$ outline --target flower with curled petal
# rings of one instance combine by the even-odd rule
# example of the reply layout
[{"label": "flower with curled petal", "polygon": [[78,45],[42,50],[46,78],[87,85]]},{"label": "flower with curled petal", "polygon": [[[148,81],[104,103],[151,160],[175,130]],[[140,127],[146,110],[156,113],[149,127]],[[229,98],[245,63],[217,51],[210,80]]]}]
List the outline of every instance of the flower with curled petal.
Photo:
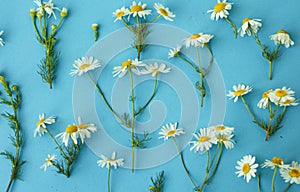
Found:
[{"label": "flower with curled petal", "polygon": [[81,142],[84,143],[84,141],[86,138],[90,138],[91,136],[91,132],[93,133],[97,131],[97,129],[95,125],[94,124],[90,124],[82,123],[82,121],[81,117],[78,117],[78,125],[77,123],[79,137],[81,138]]},{"label": "flower with curled petal", "polygon": [[75,125],[68,125],[65,130],[65,131],[57,135],[56,134],[56,138],[61,138],[62,141],[67,148],[69,140],[71,138],[73,143],[77,145],[78,141],[77,140],[79,136],[78,129],[79,128]]},{"label": "flower with curled petal", "polygon": [[162,127],[160,132],[158,133],[163,136],[158,137],[161,138],[165,139],[163,140],[167,140],[171,137],[174,138],[175,136],[179,136],[183,134],[185,134],[185,133],[183,128],[178,128],[178,123],[173,123],[175,124],[170,123],[168,124],[167,124],[163,126]]},{"label": "flower with curled petal", "polygon": [[130,12],[128,8],[125,8],[124,6],[122,7],[119,9],[118,9],[114,12],[113,13],[114,16],[116,17],[114,21],[115,22],[119,20],[122,20],[124,16],[126,16],[130,14]]},{"label": "flower with curled petal", "polygon": [[74,76],[75,75],[81,76],[82,74],[87,73],[87,72],[95,69],[101,67],[100,63],[96,58],[95,60],[92,56],[90,57],[86,56],[76,60],[75,61],[73,65],[74,69],[71,71],[70,75]]},{"label": "flower with curled petal", "polygon": [[38,136],[43,136],[46,131],[47,131],[46,128],[46,124],[50,125],[51,124],[55,123],[55,118],[56,118],[55,116],[51,116],[47,118],[46,119],[44,113],[43,113],[39,115],[39,120],[36,124],[36,128],[34,132],[34,136],[35,138],[38,133],[40,135]]},{"label": "flower with curled petal", "polygon": [[47,167],[53,166],[53,162],[56,158],[56,155],[49,155],[48,153],[48,157],[45,159],[45,163],[39,168],[44,169],[45,172],[47,169]]},{"label": "flower with curled petal", "polygon": [[251,36],[252,33],[257,33],[260,27],[262,26],[261,19],[256,19],[246,18],[244,19],[243,19],[241,28],[240,29],[240,33],[241,37],[244,37],[245,33],[246,34],[249,36]]},{"label": "flower with curled petal", "polygon": [[109,158],[105,156],[102,153],[100,156],[102,159],[97,162],[98,166],[102,167],[102,168],[106,166],[106,168],[114,167],[115,169],[120,166],[123,166],[124,162],[124,159],[122,158],[118,159],[114,159],[116,158],[116,152],[113,152],[111,158]]},{"label": "flower with curled petal", "polygon": [[137,16],[141,18],[144,18],[145,19],[147,15],[150,15],[152,11],[150,10],[146,10],[147,4],[143,4],[142,2],[136,3],[134,0],[132,4],[130,7],[129,14],[129,18],[132,14],[133,17],[137,17]]},{"label": "flower with curled petal", "polygon": [[153,64],[145,65],[145,69],[143,70],[141,70],[141,74],[148,74],[152,73],[153,78],[154,77],[158,75],[160,73],[169,73],[171,69],[172,68],[167,68],[166,64],[162,63],[159,67],[158,63],[155,63],[152,65]]},{"label": "flower with curled petal", "polygon": [[48,17],[51,17],[52,14],[56,20],[56,16],[54,10],[56,10],[60,11],[60,9],[56,7],[54,7],[54,3],[53,5],[52,0],[50,0],[47,2],[43,2],[43,3],[39,0],[34,0],[34,3],[39,7],[36,10],[39,14],[43,15],[44,10],[48,15]]},{"label": "flower with curled petal", "polygon": [[285,164],[284,163],[283,159],[278,157],[273,157],[272,160],[265,160],[265,161],[261,166],[262,168],[266,168],[270,167],[271,169],[275,169],[275,167],[284,168],[289,168],[289,165]]},{"label": "flower with curled petal", "polygon": [[117,66],[113,68],[113,77],[118,76],[120,78],[124,77],[129,70],[133,72],[137,75],[140,75],[141,73],[138,67],[144,67],[145,65],[144,63],[140,61],[136,58],[135,60],[131,60],[129,59],[126,61],[122,62],[122,64],[121,66]]},{"label": "flower with curled petal", "polygon": [[169,53],[167,54],[169,55],[168,58],[172,58],[178,56],[179,53],[182,47],[183,46],[177,45],[176,48],[170,49]]},{"label": "flower with curled petal", "polygon": [[234,91],[228,91],[230,92],[226,95],[231,99],[235,99],[234,100],[235,103],[241,95],[242,96],[252,91],[252,88],[249,86],[247,86],[243,84],[237,84],[239,85],[234,85],[233,88]]},{"label": "flower with curled petal", "polygon": [[170,21],[175,21],[171,18],[175,18],[177,16],[172,12],[170,11],[168,7],[164,7],[163,5],[159,3],[156,3],[155,2],[154,7],[159,15],[163,16],[164,19]]},{"label": "flower with curled petal", "polygon": [[201,152],[207,151],[214,145],[212,144],[217,144],[218,141],[214,130],[206,128],[203,128],[199,130],[201,131],[197,133],[194,133],[193,135],[196,139],[196,141],[192,141],[189,143],[193,145],[192,146],[190,149],[190,151],[194,150],[196,152],[200,151]]},{"label": "flower with curled petal", "polygon": [[0,32],[0,45],[3,46],[4,46],[5,42],[4,41],[1,37],[1,36],[4,32],[2,29]]},{"label": "flower with curled petal", "polygon": [[216,20],[216,22],[219,18],[223,19],[221,18],[227,18],[229,14],[229,12],[227,11],[231,10],[232,6],[233,3],[228,3],[227,0],[222,1],[222,2],[219,0],[217,1],[219,2],[215,5],[213,10],[210,10],[206,12],[211,13],[211,20]]},{"label": "flower with curled petal", "polygon": [[273,89],[269,90],[263,93],[262,96],[261,100],[258,102],[257,106],[260,108],[265,108],[263,109],[267,108],[268,105],[270,101],[269,96],[270,93],[274,91],[272,90]]},{"label": "flower with curled petal", "polygon": [[188,38],[184,40],[185,42],[186,48],[190,47],[191,46],[200,47],[198,46],[204,47],[205,44],[209,43],[209,42],[214,36],[209,34],[197,33],[195,34],[193,34]]},{"label": "flower with curled petal", "polygon": [[294,183],[299,185],[300,183],[300,164],[298,162],[294,161],[293,161],[291,165],[290,164],[289,168],[284,168],[280,169],[280,174],[283,178],[285,181],[286,182],[292,184]]},{"label": "flower with curled petal", "polygon": [[275,34],[270,36],[270,39],[273,40],[276,45],[285,45],[286,48],[290,48],[289,47],[294,45],[294,43],[291,39],[289,35],[289,33],[284,30],[280,30]]}]

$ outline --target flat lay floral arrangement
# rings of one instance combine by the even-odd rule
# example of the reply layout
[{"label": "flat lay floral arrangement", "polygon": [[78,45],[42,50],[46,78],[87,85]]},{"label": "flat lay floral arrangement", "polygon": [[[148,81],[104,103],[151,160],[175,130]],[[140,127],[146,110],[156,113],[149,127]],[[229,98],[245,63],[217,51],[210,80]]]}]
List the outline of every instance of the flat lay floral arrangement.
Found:
[{"label": "flat lay floral arrangement", "polygon": [[[256,188],[244,187],[250,191],[299,191],[300,177],[300,166],[293,153],[285,159],[276,154],[271,157],[257,157],[253,151],[240,151],[240,159],[231,159],[231,165],[226,160],[239,146],[241,136],[235,133],[240,129],[238,125],[234,127],[221,123],[213,125],[199,126],[190,137],[191,139],[187,145],[187,151],[192,154],[184,153],[179,139],[186,134],[185,129],[181,124],[179,119],[173,122],[164,122],[155,134],[144,131],[144,134],[137,134],[135,130],[144,130],[137,122],[145,113],[160,92],[161,77],[167,77],[172,71],[172,66],[162,62],[147,62],[146,51],[152,46],[148,39],[153,24],[161,21],[172,25],[180,15],[176,14],[171,7],[158,2],[151,4],[145,2],[133,1],[131,3],[121,6],[115,10],[111,10],[112,16],[111,23],[119,27],[125,27],[132,35],[131,54],[126,56],[121,63],[110,63],[113,67],[109,78],[129,81],[130,91],[128,98],[129,113],[119,111],[117,106],[112,105],[104,84],[94,76],[94,72],[103,68],[102,58],[98,58],[82,53],[69,65],[69,77],[88,79],[88,83],[94,87],[96,99],[101,100],[101,105],[97,106],[98,111],[106,108],[109,112],[108,116],[112,116],[120,129],[124,128],[128,130],[128,141],[127,145],[131,150],[130,158],[124,158],[114,151],[109,154],[101,154],[94,165],[107,170],[98,170],[107,173],[107,178],[99,178],[102,188],[110,192],[118,183],[117,175],[125,162],[130,162],[132,170],[126,170],[128,174],[133,174],[137,177],[142,170],[136,170],[136,166],[139,162],[139,158],[136,154],[138,150],[145,150],[154,139],[163,140],[163,143],[171,142],[178,155],[173,159],[179,172],[183,172],[189,183],[183,183],[192,191],[202,192],[213,190],[214,181],[224,166],[233,168],[237,177],[243,177],[246,183],[256,182]],[[1,92],[0,101],[3,118],[7,120],[8,127],[12,129],[6,140],[0,143],[7,148],[0,155],[11,163],[11,171],[6,173],[2,172],[0,176],[7,178],[5,191],[14,191],[14,184],[22,185],[28,178],[23,176],[28,172],[26,164],[31,162],[23,157],[27,149],[25,141],[34,139],[36,143],[47,143],[48,154],[38,167],[48,175],[54,174],[50,170],[65,176],[63,179],[72,180],[72,176],[77,174],[76,169],[80,164],[84,163],[85,144],[95,133],[99,134],[99,126],[94,122],[88,122],[79,116],[72,122],[65,122],[62,128],[59,115],[55,114],[48,114],[50,110],[46,109],[40,114],[35,114],[35,124],[31,128],[23,126],[22,108],[27,104],[23,101],[22,87],[10,82],[10,78],[0,73]],[[205,107],[209,104],[210,92],[206,78],[210,75],[215,55],[214,42],[223,38],[230,38],[234,41],[241,41],[245,38],[253,38],[260,49],[263,58],[267,61],[269,69],[268,75],[265,80],[269,86],[272,81],[281,78],[276,66],[288,67],[280,61],[279,57],[288,57],[290,52],[282,49],[292,49],[295,44],[293,36],[285,29],[280,28],[276,31],[271,32],[269,38],[276,46],[273,48],[262,43],[260,31],[263,26],[262,18],[249,18],[246,14],[239,25],[235,24],[233,17],[230,13],[235,7],[235,3],[227,0],[218,0],[212,9],[204,11],[210,16],[211,22],[224,20],[233,30],[233,37],[219,37],[206,31],[198,31],[183,39],[178,39],[177,46],[171,47],[165,55],[175,66],[187,65],[193,72],[196,82],[192,82],[199,99],[199,108],[205,113]],[[298,105],[297,95],[293,88],[288,85],[268,87],[261,91],[258,84],[242,83],[243,80],[236,79],[236,85],[227,91],[227,97],[235,103],[243,103],[234,105],[228,100],[228,105],[233,108],[243,105],[240,110],[250,114],[246,119],[254,124],[246,131],[259,132],[258,126],[265,134],[265,138],[254,138],[254,143],[261,142],[271,148],[282,142],[276,136],[281,129],[285,131],[290,128],[284,124],[289,115],[296,112]],[[72,21],[70,13],[76,14],[76,10],[70,10],[66,7],[57,7],[54,1],[34,0],[32,6],[27,15],[32,24],[31,29],[38,43],[42,45],[44,54],[30,75],[38,75],[51,91],[60,86],[57,81],[61,63],[60,58],[64,56],[64,50],[59,51],[56,46],[60,39],[60,31],[64,30],[63,25]],[[144,191],[160,192],[168,191],[168,177],[174,173],[162,170],[154,175],[149,175],[149,185],[145,187]],[[149,76],[152,85],[149,89],[151,94],[141,94],[136,89],[135,83],[140,76]],[[90,26],[92,40],[96,42],[101,39],[100,28],[106,26],[94,23]],[[0,28],[0,49],[5,49],[8,34]],[[205,49],[209,54],[209,59],[206,64],[202,59],[201,53]],[[195,61],[186,56],[185,52],[194,52],[196,56]],[[198,166],[202,167],[203,173],[193,167],[196,160]],[[186,156],[192,155],[195,159],[193,163]],[[266,172],[272,172],[272,177],[268,178]],[[256,95],[255,106],[251,95]],[[145,103],[138,102],[140,98],[145,98]],[[229,119],[227,124],[234,124],[235,121]],[[27,136],[29,131],[32,137]],[[10,142],[10,146],[4,144]]]}]

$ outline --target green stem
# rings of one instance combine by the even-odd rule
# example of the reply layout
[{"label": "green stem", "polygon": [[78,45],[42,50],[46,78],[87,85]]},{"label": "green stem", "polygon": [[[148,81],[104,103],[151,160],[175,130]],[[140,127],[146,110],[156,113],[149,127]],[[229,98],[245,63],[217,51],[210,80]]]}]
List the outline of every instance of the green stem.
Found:
[{"label": "green stem", "polygon": [[196,48],[197,56],[198,66],[201,73],[202,73],[201,60],[201,58],[199,48],[198,46],[194,47]]},{"label": "green stem", "polygon": [[206,173],[204,179],[200,188],[200,191],[203,191],[204,188],[209,174],[210,168],[209,170],[210,164],[210,155],[209,150],[206,151],[207,157],[207,158]]},{"label": "green stem", "polygon": [[42,38],[37,28],[35,20],[35,17],[32,17],[32,22],[37,36],[39,41],[42,42]]},{"label": "green stem", "polygon": [[217,170],[220,162],[223,151],[223,144],[221,143],[217,146],[219,146],[220,150],[217,161],[216,163],[213,171],[209,178],[206,180],[205,184],[208,184],[212,179],[216,173]]},{"label": "green stem", "polygon": [[111,166],[109,163],[108,172],[108,192],[112,191],[110,189],[111,183],[110,185],[111,171]]},{"label": "green stem", "polygon": [[249,113],[253,119],[256,124],[260,125],[260,123],[250,109],[248,105],[243,97],[244,96],[240,96],[240,97],[246,108]]},{"label": "green stem", "polygon": [[278,166],[275,166],[273,175],[272,180],[272,192],[275,192],[275,179],[277,172]]},{"label": "green stem", "polygon": [[161,16],[162,15],[159,15],[153,19],[148,23],[151,24],[158,20]]},{"label": "green stem", "polygon": [[257,175],[258,185],[257,183],[258,188],[258,192],[261,192],[261,186],[260,179],[260,175]]},{"label": "green stem", "polygon": [[134,85],[133,78],[131,70],[129,68],[128,72],[130,77],[131,91],[131,102],[132,110],[131,127],[131,135],[132,147],[131,145],[132,149],[132,172],[134,172],[135,162],[135,146],[134,139],[135,135],[134,131],[135,123],[135,102]]},{"label": "green stem", "polygon": [[213,56],[213,54],[208,44],[205,44],[205,46],[208,50],[211,56],[210,62],[209,63],[206,69],[205,68],[205,73],[203,74],[204,78],[208,73],[210,69],[214,59]]},{"label": "green stem", "polygon": [[269,80],[272,80],[272,76],[273,66],[273,62],[272,61],[268,61],[270,66],[269,71],[269,77],[268,75]]},{"label": "green stem", "polygon": [[195,66],[189,61],[181,55],[181,52],[180,54],[179,52],[178,57],[188,64],[188,65],[198,73],[199,72],[199,68],[198,70],[196,66]]},{"label": "green stem", "polygon": [[68,156],[67,156],[62,148],[53,135],[48,129],[49,128],[45,128],[46,131],[55,143],[63,156],[65,159],[69,159]]},{"label": "green stem", "polygon": [[287,192],[292,185],[290,182],[289,185],[285,188],[283,192]]},{"label": "green stem", "polygon": [[238,31],[236,27],[228,17],[225,18],[225,19],[227,22],[227,24],[228,22],[233,30],[235,38],[237,38],[238,34]]}]

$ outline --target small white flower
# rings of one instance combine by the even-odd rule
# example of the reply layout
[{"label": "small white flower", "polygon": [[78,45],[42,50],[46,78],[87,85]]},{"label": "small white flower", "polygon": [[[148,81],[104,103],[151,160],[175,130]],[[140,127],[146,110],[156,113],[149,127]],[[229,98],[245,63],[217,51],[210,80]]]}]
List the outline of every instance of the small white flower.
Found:
[{"label": "small white flower", "polygon": [[291,88],[287,88],[284,86],[283,88],[279,89],[280,88],[274,89],[276,90],[272,92],[268,95],[271,101],[272,102],[277,105],[280,103],[278,102],[284,102],[288,100],[292,101],[294,99],[294,95],[295,93]]},{"label": "small white flower", "polygon": [[179,53],[182,47],[183,46],[177,45],[176,48],[170,49],[169,53],[168,56],[169,54],[168,58],[172,58],[176,56],[178,56]]},{"label": "small white flower", "polygon": [[271,169],[275,169],[275,167],[286,168],[290,167],[289,166],[289,165],[284,164],[284,162],[282,158],[274,157],[273,156],[272,160],[265,160],[265,161],[261,166],[262,168],[266,168],[270,167]]},{"label": "small white flower", "polygon": [[84,143],[85,138],[90,138],[91,136],[91,132],[93,133],[97,131],[97,129],[95,125],[93,124],[86,124],[82,123],[81,117],[78,117],[78,122],[77,126],[78,130],[78,133],[81,139],[82,143]]},{"label": "small white flower", "polygon": [[275,34],[270,36],[271,40],[273,40],[276,45],[280,44],[285,45],[286,48],[288,48],[293,45],[294,45],[294,43],[291,39],[288,33],[284,30],[280,30]]},{"label": "small white flower", "polygon": [[2,29],[0,32],[0,45],[3,46],[5,45],[5,43],[3,39],[2,40],[1,36],[4,32]]},{"label": "small white flower", "polygon": [[140,2],[137,4],[134,0],[130,8],[130,14],[129,16],[133,15],[131,16],[135,17],[137,16],[141,18],[143,17],[145,19],[146,16],[150,14],[151,14],[152,11],[150,10],[145,10],[145,9],[147,6],[147,4],[142,4],[144,3]]},{"label": "small white flower", "polygon": [[45,159],[45,163],[39,168],[44,169],[45,172],[47,169],[47,167],[53,166],[53,162],[56,158],[56,155],[49,155],[48,153],[48,157]]},{"label": "small white flower", "polygon": [[152,73],[153,78],[154,77],[158,75],[160,73],[169,73],[171,69],[172,68],[167,68],[166,64],[162,63],[159,67],[158,64],[159,63],[155,63],[152,65],[153,64],[145,65],[146,70],[145,68],[145,70],[141,70],[141,74],[148,74]]},{"label": "small white flower", "polygon": [[293,161],[290,167],[288,168],[284,168],[280,169],[280,174],[283,178],[286,181],[284,182],[289,182],[290,184],[297,183],[295,184],[300,184],[300,166],[298,162]]},{"label": "small white flower", "polygon": [[271,90],[264,92],[261,99],[258,103],[257,106],[260,108],[265,108],[263,109],[267,108],[268,105],[270,101],[269,96],[270,93],[274,91],[271,89]]},{"label": "small white flower", "polygon": [[138,61],[138,59],[132,60],[129,59],[129,60],[123,62],[121,66],[117,66],[113,68],[113,77],[118,76],[120,78],[121,78],[126,75],[127,71],[129,70],[133,72],[137,75],[140,75],[141,73],[138,67],[142,67],[146,65],[141,62],[142,61]]},{"label": "small white flower", "polygon": [[241,160],[237,161],[238,166],[234,167],[239,170],[235,173],[239,176],[238,177],[244,176],[244,179],[245,177],[247,183],[249,182],[252,177],[256,177],[256,174],[258,165],[259,164],[255,163],[256,158],[254,157],[256,156],[246,155]]},{"label": "small white flower", "polygon": [[192,141],[189,143],[193,145],[192,146],[190,149],[190,151],[195,150],[193,151],[198,152],[200,149],[200,152],[207,151],[211,148],[213,144],[217,144],[218,141],[215,133],[216,132],[211,129],[205,128],[202,129],[201,128],[199,133],[194,133],[193,135],[196,139],[196,141]]},{"label": "small white flower", "polygon": [[236,102],[240,96],[244,95],[252,91],[252,88],[250,86],[246,86],[243,84],[238,84],[237,86],[235,85],[233,86],[233,90],[235,91],[231,92],[233,91],[228,91],[230,92],[226,95],[231,99],[235,98],[234,99],[234,102]]},{"label": "small white flower", "polygon": [[241,37],[244,37],[245,33],[246,34],[249,36],[251,36],[252,32],[255,33],[257,33],[260,27],[262,26],[261,19],[256,19],[246,18],[242,21],[242,25],[240,29],[240,33]]},{"label": "small white flower", "polygon": [[101,154],[100,157],[101,155],[102,160],[100,160],[97,162],[98,166],[101,166],[103,168],[105,165],[107,169],[108,168],[109,168],[113,166],[115,169],[120,166],[123,166],[124,162],[124,159],[122,158],[118,159],[114,159],[116,158],[116,152],[113,152],[111,158],[109,158]]},{"label": "small white flower", "polygon": [[44,113],[43,113],[39,115],[39,120],[36,124],[36,128],[34,132],[34,136],[35,138],[38,133],[40,135],[38,136],[43,136],[46,131],[46,124],[50,125],[51,124],[55,123],[55,118],[56,118],[55,116],[51,116],[47,118],[45,118]]},{"label": "small white flower", "polygon": [[81,76],[83,74],[87,72],[95,69],[100,67],[101,66],[99,61],[98,60],[93,58],[94,57],[88,57],[86,56],[76,60],[75,61],[73,65],[74,69],[71,71],[70,75],[74,76],[75,75]]},{"label": "small white flower", "polygon": [[52,14],[56,20],[56,16],[54,10],[56,10],[60,11],[60,9],[56,7],[55,8],[52,2],[52,0],[50,0],[47,2],[43,2],[43,5],[40,0],[34,0],[34,3],[36,3],[38,7],[38,8],[35,10],[39,13],[43,15],[43,10],[45,10],[45,11],[49,16],[47,17],[51,17]]},{"label": "small white flower", "polygon": [[69,140],[71,138],[73,142],[73,143],[77,145],[78,142],[77,139],[79,137],[78,128],[76,125],[68,125],[66,129],[64,130],[66,131],[59,134],[55,136],[58,137],[59,137],[65,145],[67,148]]},{"label": "small white flower", "polygon": [[169,10],[169,8],[165,7],[161,4],[159,3],[155,3],[154,6],[155,10],[156,8],[157,13],[164,17],[164,19],[168,20],[169,21],[175,21],[171,18],[175,18],[177,16],[174,13]]},{"label": "small white flower", "polygon": [[195,34],[193,34],[188,38],[184,40],[185,42],[186,48],[190,47],[191,46],[200,47],[198,46],[204,47],[205,44],[209,43],[209,42],[214,36],[209,34],[197,33]]},{"label": "small white flower", "polygon": [[170,123],[168,124],[167,124],[163,126],[162,125],[161,132],[158,133],[163,136],[158,137],[160,138],[164,138],[164,140],[168,140],[171,137],[179,136],[183,134],[185,134],[184,129],[182,128],[177,128],[178,124],[179,123],[173,123],[175,124]]},{"label": "small white flower", "polygon": [[113,21],[116,22],[118,20],[122,20],[123,17],[129,15],[130,13],[129,9],[124,7],[124,5],[122,8],[118,9],[114,12],[113,11],[113,15],[117,18]]},{"label": "small white flower", "polygon": [[234,128],[222,125],[215,125],[217,126],[212,126],[208,128],[211,129],[216,132],[216,135],[225,135],[232,134],[234,130]]},{"label": "small white flower", "polygon": [[300,103],[297,103],[295,98],[292,97],[291,99],[288,99],[284,101],[280,101],[279,105],[282,106],[296,106]]},{"label": "small white flower", "polygon": [[218,137],[218,142],[222,143],[223,145],[224,143],[225,148],[228,149],[233,149],[234,147],[234,141],[231,139],[235,136],[232,134],[220,134],[216,137]]},{"label": "small white flower", "polygon": [[229,14],[229,12],[227,11],[231,10],[232,6],[233,3],[231,3],[225,2],[228,0],[224,0],[222,3],[220,0],[217,1],[219,2],[215,5],[213,10],[210,10],[206,12],[211,13],[211,20],[216,20],[216,22],[219,18],[223,19],[221,18],[227,18]]}]

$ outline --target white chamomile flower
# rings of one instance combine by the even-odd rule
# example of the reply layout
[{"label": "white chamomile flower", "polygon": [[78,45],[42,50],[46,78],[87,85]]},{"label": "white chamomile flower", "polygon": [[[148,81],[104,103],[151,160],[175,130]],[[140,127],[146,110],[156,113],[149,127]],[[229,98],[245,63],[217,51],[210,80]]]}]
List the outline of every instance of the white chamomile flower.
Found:
[{"label": "white chamomile flower", "polygon": [[60,9],[56,7],[55,8],[52,2],[52,0],[47,1],[49,2],[43,2],[42,4],[40,0],[34,0],[34,3],[36,3],[38,7],[38,8],[35,10],[39,13],[43,15],[43,11],[45,10],[45,11],[49,16],[47,17],[51,17],[52,14],[56,20],[56,16],[54,10],[56,10],[60,11]]},{"label": "white chamomile flower", "polygon": [[50,125],[51,124],[55,123],[55,118],[56,118],[55,116],[51,116],[47,118],[46,119],[44,113],[43,113],[39,115],[39,120],[36,124],[36,128],[34,132],[34,136],[35,138],[38,133],[40,135],[38,136],[43,136],[46,131],[46,124]]},{"label": "white chamomile flower", "polygon": [[134,0],[130,8],[130,15],[128,16],[132,15],[134,17],[138,16],[138,17],[142,18],[143,16],[144,20],[146,16],[150,14],[151,14],[152,11],[150,10],[145,10],[145,9],[147,6],[147,4],[142,4],[144,3],[140,2],[137,4]]},{"label": "white chamomile flower", "polygon": [[78,128],[76,125],[68,125],[66,129],[64,130],[66,131],[59,134],[55,136],[58,137],[59,137],[65,145],[67,148],[69,140],[71,138],[73,142],[73,143],[77,145],[78,142],[77,139],[79,137]]},{"label": "white chamomile flower", "polygon": [[77,126],[78,130],[78,133],[81,139],[82,143],[84,143],[85,138],[90,138],[91,134],[91,132],[93,133],[97,131],[97,129],[95,125],[93,124],[88,124],[82,123],[81,117],[78,117],[78,122]]},{"label": "white chamomile flower", "polygon": [[221,18],[227,18],[229,14],[229,12],[227,11],[231,10],[232,6],[233,3],[228,3],[227,0],[225,0],[222,2],[219,0],[217,1],[219,2],[215,5],[213,10],[210,10],[206,12],[211,13],[211,20],[216,20],[216,22],[219,18],[223,19]]},{"label": "white chamomile flower", "polygon": [[178,123],[173,123],[175,124],[170,123],[168,124],[167,124],[163,126],[162,127],[160,132],[158,133],[163,136],[158,137],[160,138],[164,138],[164,140],[168,140],[170,137],[175,138],[173,137],[178,136],[184,134],[185,134],[184,129],[182,128],[178,128]]},{"label": "white chamomile flower", "polygon": [[218,137],[218,142],[222,143],[223,145],[224,143],[225,148],[228,149],[233,149],[234,147],[234,141],[231,139],[235,136],[232,134],[220,134],[216,137]]},{"label": "white chamomile flower", "polygon": [[297,183],[295,184],[300,184],[300,164],[297,162],[293,161],[289,168],[286,168],[280,169],[280,174],[283,178],[286,181],[284,182],[289,182],[290,184]]},{"label": "white chamomile flower", "polygon": [[128,59],[127,61],[122,62],[122,64],[121,66],[117,66],[113,68],[113,77],[118,76],[120,78],[121,78],[126,75],[127,71],[129,71],[129,70],[133,72],[137,75],[140,75],[141,73],[138,67],[142,67],[146,65],[141,62],[142,61],[138,61],[138,59],[132,60]]},{"label": "white chamomile flower", "polygon": [[180,49],[181,51],[182,46],[178,45],[177,44],[176,48],[174,48],[170,49],[169,53],[168,54],[168,58],[172,58],[179,55]]},{"label": "white chamomile flower", "polygon": [[124,7],[124,5],[122,8],[118,9],[114,12],[113,11],[113,15],[117,18],[113,21],[116,22],[118,20],[122,20],[123,17],[129,15],[130,13],[129,9]]},{"label": "white chamomile flower", "polygon": [[273,93],[273,90],[269,90],[267,91],[262,94],[262,98],[261,99],[258,103],[257,106],[260,108],[265,108],[263,109],[267,108],[268,105],[270,100],[269,97],[269,95],[272,91]]},{"label": "white chamomile flower", "polygon": [[2,29],[0,32],[0,45],[3,46],[4,46],[5,42],[4,41],[1,37],[1,36],[4,32]]},{"label": "white chamomile flower", "polygon": [[284,162],[282,158],[277,157],[273,157],[272,160],[265,160],[265,161],[261,166],[262,168],[266,168],[270,167],[271,169],[275,169],[275,167],[286,168],[290,167],[289,166],[289,165],[284,164]]},{"label": "white chamomile flower", "polygon": [[102,155],[100,155],[102,159],[97,162],[98,166],[101,166],[102,168],[106,166],[106,168],[109,168],[113,166],[115,169],[120,166],[123,166],[124,162],[124,159],[122,158],[118,159],[114,159],[116,158],[116,152],[113,152],[111,158],[109,158],[101,154]]},{"label": "white chamomile flower", "polygon": [[48,153],[48,157],[45,159],[45,163],[39,168],[44,169],[45,172],[47,169],[47,167],[53,166],[53,162],[56,158],[56,155],[49,155]]},{"label": "white chamomile flower", "polygon": [[273,40],[276,45],[281,45],[279,44],[285,45],[286,48],[288,48],[293,45],[294,45],[294,43],[291,39],[288,33],[284,30],[280,30],[275,34],[270,36],[271,40]]},{"label": "white chamomile flower", "polygon": [[288,99],[284,101],[280,101],[279,105],[282,106],[296,106],[300,103],[297,103],[295,98],[290,98],[292,99]]},{"label": "white chamomile flower", "polygon": [[231,99],[235,98],[234,99],[234,102],[236,102],[240,96],[242,96],[252,91],[252,88],[250,86],[246,86],[243,84],[238,84],[237,86],[235,85],[233,86],[233,90],[235,91],[228,91],[230,92],[226,95]]},{"label": "white chamomile flower", "polygon": [[87,72],[95,69],[100,67],[101,66],[99,61],[96,59],[95,59],[92,57],[85,56],[80,59],[75,60],[73,66],[75,69],[72,70],[70,74],[70,75],[74,76],[75,75],[81,76],[83,74]]},{"label": "white chamomile flower", "polygon": [[252,177],[256,177],[256,174],[258,165],[259,164],[255,163],[256,158],[254,157],[256,156],[246,155],[241,160],[237,161],[237,165],[238,164],[235,168],[239,170],[235,173],[239,176],[238,177],[244,176],[244,179],[245,177],[247,183],[249,182]]},{"label": "white chamomile flower", "polygon": [[215,125],[217,126],[212,126],[208,128],[211,129],[216,132],[216,135],[220,135],[218,134],[225,135],[232,134],[234,130],[234,128],[222,125]]},{"label": "white chamomile flower", "polygon": [[269,92],[269,97],[271,101],[272,102],[277,105],[280,103],[278,102],[284,102],[288,100],[292,100],[291,101],[295,98],[294,97],[295,92],[290,88],[286,88],[284,85],[284,87],[280,89],[278,88],[274,90],[276,91],[274,91],[270,93]]},{"label": "white chamomile flower", "polygon": [[193,135],[196,139],[196,141],[192,141],[189,143],[193,145],[192,146],[190,149],[190,151],[195,150],[193,151],[198,152],[200,149],[200,152],[207,151],[211,148],[213,144],[217,144],[218,141],[214,130],[206,128],[200,129],[200,132],[196,133],[193,134]]},{"label": "white chamomile flower", "polygon": [[177,16],[174,13],[169,10],[169,8],[165,7],[161,4],[160,3],[156,3],[155,2],[154,7],[159,15],[163,16],[165,20],[171,21],[175,21],[171,18],[175,18]]},{"label": "white chamomile flower", "polygon": [[148,74],[152,73],[153,78],[154,77],[158,75],[160,73],[169,73],[171,69],[172,68],[167,68],[166,64],[162,63],[159,67],[158,64],[159,63],[155,63],[152,65],[153,64],[145,65],[146,70],[145,68],[145,70],[141,70],[141,74]]},{"label": "white chamomile flower", "polygon": [[205,44],[209,43],[209,42],[214,36],[209,34],[197,33],[195,34],[193,34],[188,38],[184,40],[185,42],[186,48],[190,47],[191,46],[200,47],[198,46],[204,47]]},{"label": "white chamomile flower", "polygon": [[261,19],[256,19],[247,18],[243,19],[241,28],[240,29],[240,33],[241,37],[244,37],[245,33],[246,34],[249,36],[251,36],[252,32],[255,33],[257,33],[260,27],[262,26]]}]

